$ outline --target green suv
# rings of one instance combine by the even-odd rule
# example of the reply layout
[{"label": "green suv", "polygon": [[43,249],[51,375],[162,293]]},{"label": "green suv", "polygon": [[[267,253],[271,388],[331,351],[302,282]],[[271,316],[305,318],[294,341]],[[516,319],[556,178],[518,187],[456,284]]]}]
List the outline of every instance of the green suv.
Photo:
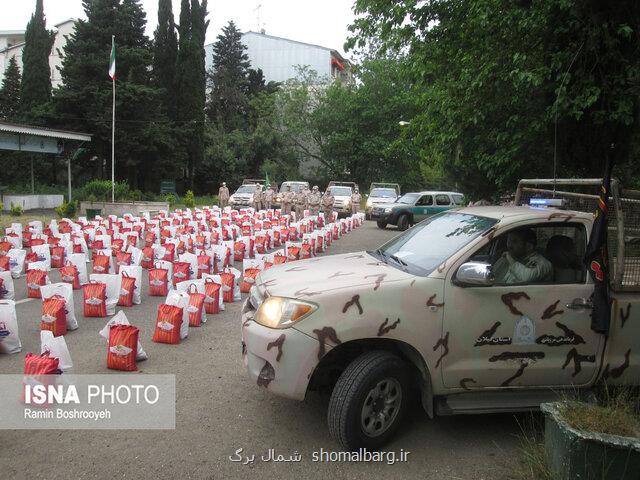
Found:
[{"label": "green suv", "polygon": [[387,225],[395,225],[402,231],[432,215],[436,214],[449,209],[461,207],[464,205],[464,195],[456,192],[424,191],[422,192],[407,193],[401,197],[394,203],[380,204],[376,204],[371,211],[371,219],[376,221],[379,228],[385,229]]}]

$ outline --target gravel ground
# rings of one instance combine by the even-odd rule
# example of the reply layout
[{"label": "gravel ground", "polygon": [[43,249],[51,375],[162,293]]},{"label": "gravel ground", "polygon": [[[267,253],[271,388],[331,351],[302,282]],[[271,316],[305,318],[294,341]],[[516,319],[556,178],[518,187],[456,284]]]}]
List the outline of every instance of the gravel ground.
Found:
[{"label": "gravel ground", "polygon": [[[330,475],[353,479],[390,478],[465,479],[493,479],[499,477],[513,460],[520,428],[513,414],[430,418],[417,406],[412,407],[403,429],[387,449],[398,454],[402,450],[410,452],[407,462],[390,465],[350,462],[312,462],[313,451],[338,451],[338,446],[329,436],[326,424],[328,397],[311,393],[303,403],[276,397],[259,388],[245,376],[240,349],[239,303],[227,305],[225,313],[210,318],[204,327],[190,330],[189,336],[181,345],[173,347],[151,342],[157,306],[163,298],[146,296],[146,271],[143,280],[143,304],[126,310],[127,318],[140,329],[140,338],[150,359],[138,364],[141,373],[175,373],[177,390],[176,429],[168,431],[136,430],[108,431],[104,430],[84,431],[1,431],[0,464],[4,479],[171,478],[219,479],[245,477],[307,479],[324,478]],[[84,318],[80,309],[79,329],[68,334],[66,339],[75,364],[73,374],[113,373],[106,368],[106,347],[97,332],[106,324],[104,319]],[[24,353],[39,351],[39,322],[41,302],[27,300],[17,306],[23,350],[21,354],[0,356],[0,373],[22,373]],[[374,222],[366,222],[365,226],[333,243],[330,253],[342,253],[374,248],[396,235],[398,231],[377,229]],[[253,466],[231,462],[228,457],[240,448],[257,459],[269,449],[288,456],[297,451],[302,455],[302,462],[285,464],[257,461]],[[16,301],[27,297],[23,278],[16,281]],[[82,292],[75,291],[75,308],[82,308]],[[52,272],[52,281],[58,281],[58,272]]]}]

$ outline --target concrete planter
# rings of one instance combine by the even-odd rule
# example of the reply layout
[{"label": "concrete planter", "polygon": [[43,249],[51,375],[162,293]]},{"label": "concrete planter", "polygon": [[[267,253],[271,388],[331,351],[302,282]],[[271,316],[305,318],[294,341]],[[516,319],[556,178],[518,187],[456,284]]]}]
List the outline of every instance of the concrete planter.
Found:
[{"label": "concrete planter", "polygon": [[610,435],[592,432],[581,432],[571,427],[563,420],[560,408],[561,402],[541,404],[541,409],[545,415],[545,450],[555,480],[638,480],[640,476],[640,439]]},{"label": "concrete planter", "polygon": [[169,202],[117,202],[113,203],[109,202],[90,202],[84,201],[80,203],[79,216],[87,216],[87,212],[94,213],[98,213],[102,216],[111,215],[121,216],[127,213],[135,216],[139,216],[145,212],[148,212],[153,215],[161,210],[169,210]]},{"label": "concrete planter", "polygon": [[55,194],[47,195],[33,195],[11,194],[5,194],[2,196],[3,208],[4,211],[9,211],[12,205],[15,206],[20,206],[25,211],[36,209],[53,209],[63,204],[64,200],[64,196]]}]

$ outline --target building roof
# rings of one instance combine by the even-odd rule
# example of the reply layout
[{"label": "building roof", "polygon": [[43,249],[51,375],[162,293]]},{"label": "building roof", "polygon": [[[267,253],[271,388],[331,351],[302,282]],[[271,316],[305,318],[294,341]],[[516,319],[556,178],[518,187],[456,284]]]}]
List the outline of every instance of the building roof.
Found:
[{"label": "building roof", "polygon": [[61,139],[91,142],[91,134],[46,128],[12,123],[3,121],[0,121],[0,132],[5,132],[54,138]]},{"label": "building roof", "polygon": [[73,22],[71,23],[75,23],[79,20],[74,18],[70,18],[68,19],[63,21],[53,25],[55,26],[53,27],[59,27],[68,23]]},{"label": "building roof", "polygon": [[248,35],[250,34],[273,39],[277,40],[281,40],[297,44],[311,47],[320,49],[336,54],[339,58],[343,60],[347,60],[335,49],[330,48],[315,44],[308,43],[277,36],[271,35],[265,33],[257,32],[249,30],[241,35]]},{"label": "building roof", "polygon": [[24,30],[0,30],[0,36],[5,36],[20,35],[24,35],[26,31]]}]

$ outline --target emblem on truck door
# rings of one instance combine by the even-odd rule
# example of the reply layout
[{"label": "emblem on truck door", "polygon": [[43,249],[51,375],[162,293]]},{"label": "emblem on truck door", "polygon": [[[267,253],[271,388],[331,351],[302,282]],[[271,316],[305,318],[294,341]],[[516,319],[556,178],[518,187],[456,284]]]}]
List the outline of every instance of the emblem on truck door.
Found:
[{"label": "emblem on truck door", "polygon": [[513,344],[518,345],[532,344],[535,343],[535,326],[532,320],[524,315],[516,320],[514,331],[513,340]]}]

